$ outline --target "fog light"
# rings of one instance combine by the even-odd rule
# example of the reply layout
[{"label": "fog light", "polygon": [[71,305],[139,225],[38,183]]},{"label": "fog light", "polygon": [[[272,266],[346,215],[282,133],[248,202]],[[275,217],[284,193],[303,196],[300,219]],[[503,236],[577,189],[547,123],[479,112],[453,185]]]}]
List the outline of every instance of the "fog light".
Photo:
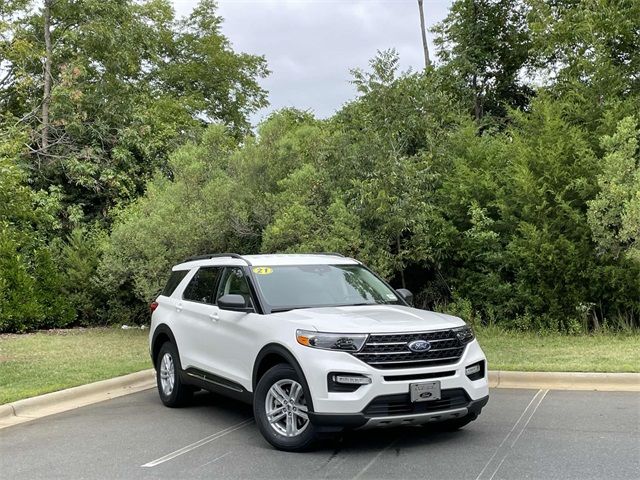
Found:
[{"label": "fog light", "polygon": [[468,378],[473,381],[481,379],[485,377],[485,361],[481,361],[474,364],[467,366],[465,370],[465,373]]},{"label": "fog light", "polygon": [[372,382],[371,378],[364,376],[358,376],[336,375],[332,375],[332,379],[335,383],[351,385],[360,385],[371,384]]},{"label": "fog light", "polygon": [[466,368],[465,372],[467,376],[469,376],[479,372],[481,369],[481,368],[480,364],[474,364],[476,365],[472,365]]}]

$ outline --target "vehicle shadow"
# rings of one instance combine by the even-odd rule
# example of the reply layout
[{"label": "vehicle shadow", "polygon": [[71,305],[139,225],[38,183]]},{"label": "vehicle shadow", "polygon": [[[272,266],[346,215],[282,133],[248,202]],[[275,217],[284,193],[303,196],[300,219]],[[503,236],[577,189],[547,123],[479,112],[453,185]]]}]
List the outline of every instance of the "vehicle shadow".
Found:
[{"label": "vehicle shadow", "polygon": [[[324,435],[309,452],[321,455],[328,455],[329,461],[338,454],[351,451],[362,453],[369,451],[375,452],[385,448],[399,456],[401,450],[432,445],[440,445],[460,441],[461,437],[475,436],[474,431],[462,429],[452,432],[441,432],[433,426],[415,426],[380,428],[364,430],[348,430],[337,434]],[[226,415],[241,416],[249,418],[253,417],[252,407],[237,400],[203,390],[194,395],[190,408],[196,408],[213,417],[217,417]],[[258,441],[253,446],[270,450],[274,449],[266,441]]]},{"label": "vehicle shadow", "polygon": [[228,414],[232,414],[236,416],[242,416],[253,417],[253,412],[252,407],[246,403],[221,395],[209,391],[201,390],[194,394],[192,399],[189,404],[189,408],[194,408],[200,410],[211,410],[211,413],[216,416]]},{"label": "vehicle shadow", "polygon": [[326,438],[318,444],[315,450],[319,452],[331,450],[363,451],[386,449],[390,451],[395,451],[396,455],[400,454],[401,449],[409,449],[413,447],[422,447],[459,441],[461,437],[466,436],[470,433],[464,429],[453,432],[444,432],[433,429],[428,426],[406,426],[402,427],[377,428],[366,430],[358,430],[346,431],[332,438]]}]

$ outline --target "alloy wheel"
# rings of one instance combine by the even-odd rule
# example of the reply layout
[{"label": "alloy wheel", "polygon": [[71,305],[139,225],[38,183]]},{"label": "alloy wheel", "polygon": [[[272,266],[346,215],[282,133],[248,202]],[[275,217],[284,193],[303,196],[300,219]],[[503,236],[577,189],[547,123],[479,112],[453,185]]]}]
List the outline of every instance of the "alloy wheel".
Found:
[{"label": "alloy wheel", "polygon": [[272,385],[267,394],[265,401],[265,408],[269,425],[279,434],[288,437],[294,437],[300,435],[309,426],[308,409],[305,402],[303,388],[298,382],[290,379],[282,379]]},{"label": "alloy wheel", "polygon": [[160,368],[160,376],[162,391],[166,396],[170,396],[173,392],[175,380],[175,370],[173,358],[170,353],[166,352],[162,358]]}]

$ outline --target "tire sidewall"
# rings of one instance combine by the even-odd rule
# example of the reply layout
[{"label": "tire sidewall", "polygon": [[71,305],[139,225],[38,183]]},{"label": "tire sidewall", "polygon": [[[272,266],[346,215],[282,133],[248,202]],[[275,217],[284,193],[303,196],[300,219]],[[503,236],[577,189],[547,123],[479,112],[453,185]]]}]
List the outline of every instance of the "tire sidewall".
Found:
[{"label": "tire sidewall", "polygon": [[[180,376],[181,366],[177,349],[171,342],[166,342],[161,347],[156,360],[156,377],[157,387],[160,398],[164,405],[171,407],[179,406],[181,397],[181,389],[185,389],[180,380]],[[162,388],[161,381],[161,361],[166,353],[170,354],[173,360],[174,370],[174,388],[170,395],[165,394]]]},{"label": "tire sidewall", "polygon": [[294,368],[286,364],[280,364],[273,367],[263,375],[257,385],[254,393],[253,406],[255,420],[258,427],[265,439],[275,447],[282,450],[291,451],[302,451],[307,449],[313,444],[317,437],[317,433],[314,426],[311,422],[302,433],[295,437],[287,437],[276,432],[271,426],[267,418],[265,404],[265,400],[268,392],[272,385],[278,381],[283,379],[294,380],[302,385],[307,405],[311,412],[311,405],[308,386],[305,379],[299,376]]}]

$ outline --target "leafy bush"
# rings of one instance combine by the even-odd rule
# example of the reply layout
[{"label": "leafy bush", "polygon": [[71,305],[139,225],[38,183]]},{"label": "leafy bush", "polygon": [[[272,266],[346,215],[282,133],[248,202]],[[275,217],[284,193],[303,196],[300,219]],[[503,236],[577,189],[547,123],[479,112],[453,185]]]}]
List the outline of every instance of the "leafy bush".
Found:
[{"label": "leafy bush", "polygon": [[0,143],[0,332],[19,332],[36,328],[63,327],[74,320],[74,312],[70,304],[60,292],[61,276],[53,261],[52,255],[46,243],[46,235],[57,228],[55,220],[55,213],[58,207],[58,199],[56,193],[34,192],[25,184],[25,176],[14,160],[19,145],[18,141],[11,143]]}]

